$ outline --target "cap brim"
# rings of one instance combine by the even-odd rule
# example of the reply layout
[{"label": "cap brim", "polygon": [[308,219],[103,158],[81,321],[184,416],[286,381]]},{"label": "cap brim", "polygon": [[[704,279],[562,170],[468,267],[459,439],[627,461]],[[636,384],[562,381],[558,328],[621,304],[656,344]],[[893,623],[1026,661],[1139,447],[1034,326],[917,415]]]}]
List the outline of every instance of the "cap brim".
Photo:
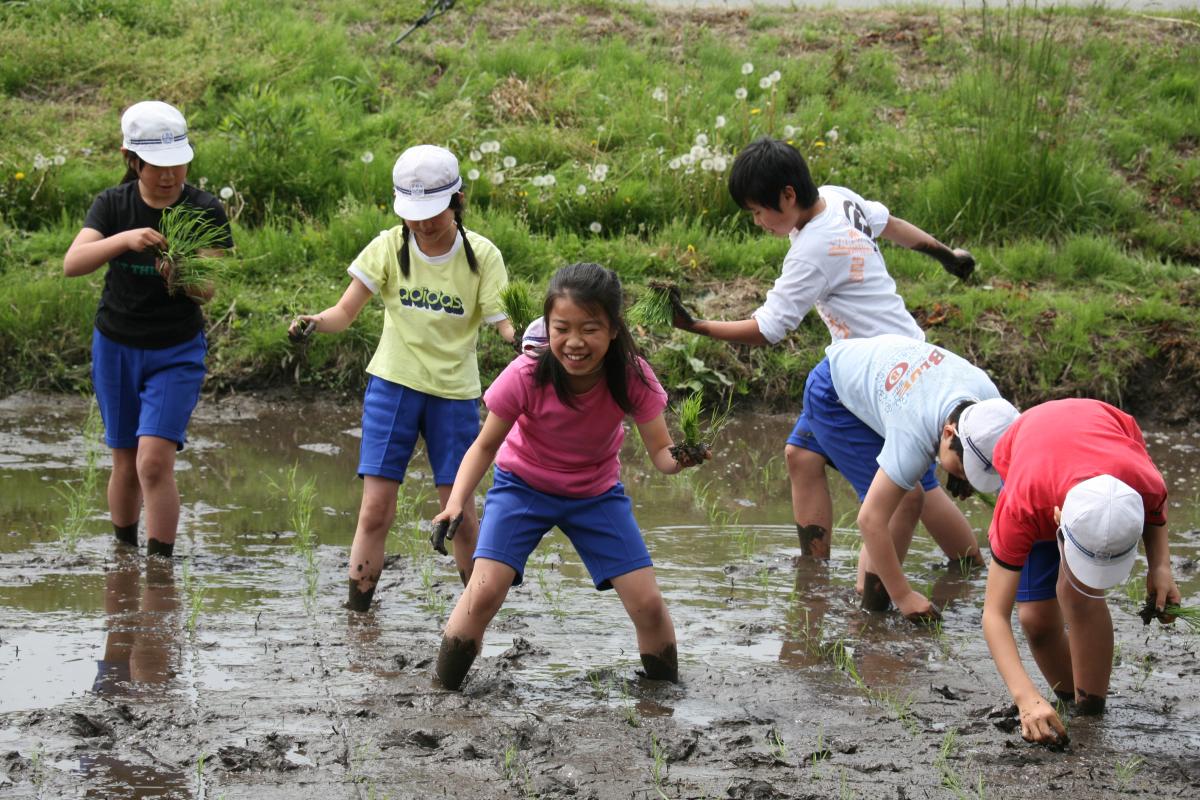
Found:
[{"label": "cap brim", "polygon": [[431,218],[445,211],[449,206],[453,193],[440,197],[415,199],[396,192],[394,203],[394,212],[403,219],[411,221],[419,221]]},{"label": "cap brim", "polygon": [[962,460],[967,481],[976,492],[989,493],[994,493],[1000,490],[1002,483],[1001,477],[995,470],[988,470],[969,448],[964,448]]},{"label": "cap brim", "polygon": [[142,159],[145,163],[160,167],[173,167],[190,163],[194,157],[194,152],[190,145],[185,142],[180,145],[168,148],[152,150],[140,150],[128,148]]},{"label": "cap brim", "polygon": [[1124,582],[1130,574],[1137,555],[1136,547],[1120,560],[1098,564],[1085,556],[1068,540],[1064,542],[1062,550],[1072,574],[1082,583],[1089,587],[1099,590],[1109,589]]}]

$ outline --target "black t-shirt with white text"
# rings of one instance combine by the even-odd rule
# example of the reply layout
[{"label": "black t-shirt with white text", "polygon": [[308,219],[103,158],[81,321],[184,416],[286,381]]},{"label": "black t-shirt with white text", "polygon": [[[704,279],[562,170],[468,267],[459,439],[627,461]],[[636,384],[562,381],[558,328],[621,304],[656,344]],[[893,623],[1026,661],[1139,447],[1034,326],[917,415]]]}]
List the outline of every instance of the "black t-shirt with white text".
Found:
[{"label": "black t-shirt with white text", "polygon": [[[141,252],[127,251],[110,260],[95,320],[96,329],[109,338],[124,345],[149,349],[161,349],[187,342],[203,329],[204,319],[199,305],[181,291],[174,296],[167,293],[166,283],[155,267],[156,253],[152,247]],[[147,228],[158,230],[163,210],[149,207],[141,197],[136,179],[101,192],[92,205],[82,226],[98,231],[106,238],[128,230]],[[220,203],[213,195],[185,183],[180,198],[172,205],[186,204],[207,211],[211,222],[225,230],[226,236],[220,246],[227,249],[233,246],[227,215]]]}]

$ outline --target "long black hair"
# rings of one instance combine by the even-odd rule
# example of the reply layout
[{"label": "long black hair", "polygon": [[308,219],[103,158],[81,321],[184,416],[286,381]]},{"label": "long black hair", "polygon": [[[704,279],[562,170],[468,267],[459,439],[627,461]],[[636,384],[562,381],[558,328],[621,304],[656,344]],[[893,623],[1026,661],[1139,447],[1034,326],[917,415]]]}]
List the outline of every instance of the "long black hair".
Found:
[{"label": "long black hair", "polygon": [[[454,212],[455,222],[459,234],[462,238],[464,248],[469,267],[473,273],[478,273],[478,266],[476,258],[462,223],[463,199],[463,192],[456,192],[451,198],[449,206]],[[409,245],[411,232],[407,224],[403,224],[403,238],[399,258],[400,269],[404,277],[408,279],[410,272],[410,264]]]},{"label": "long black hair", "polygon": [[[621,282],[616,272],[594,263],[581,262],[569,265],[558,270],[550,280],[543,308],[543,314],[548,336],[550,335],[549,314],[557,299],[564,298],[593,313],[602,312],[608,319],[610,328],[617,331],[605,355],[603,365],[607,385],[611,395],[623,411],[630,414],[633,410],[628,391],[629,374],[632,370],[648,387],[648,381],[638,363],[639,353],[622,314],[623,298]],[[540,386],[552,384],[560,402],[568,407],[575,408],[566,371],[548,347],[540,356],[534,374],[535,383]]]}]

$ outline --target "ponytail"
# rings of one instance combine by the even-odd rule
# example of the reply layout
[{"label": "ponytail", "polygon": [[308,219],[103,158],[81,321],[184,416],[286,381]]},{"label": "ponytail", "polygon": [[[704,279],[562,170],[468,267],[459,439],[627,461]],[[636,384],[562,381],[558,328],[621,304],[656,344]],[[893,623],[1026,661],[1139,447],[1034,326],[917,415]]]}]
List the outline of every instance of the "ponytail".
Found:
[{"label": "ponytail", "polygon": [[127,169],[125,174],[120,183],[123,184],[137,180],[145,162],[135,153],[131,151],[127,151],[124,156]]},{"label": "ponytail", "polygon": [[[469,267],[473,273],[478,273],[478,263],[462,222],[463,196],[460,191],[452,196],[449,207],[454,213],[455,224],[458,232],[462,239],[465,254]],[[410,264],[409,245],[411,232],[407,224],[404,224],[400,251],[399,262],[402,275],[407,279],[410,273]]]}]

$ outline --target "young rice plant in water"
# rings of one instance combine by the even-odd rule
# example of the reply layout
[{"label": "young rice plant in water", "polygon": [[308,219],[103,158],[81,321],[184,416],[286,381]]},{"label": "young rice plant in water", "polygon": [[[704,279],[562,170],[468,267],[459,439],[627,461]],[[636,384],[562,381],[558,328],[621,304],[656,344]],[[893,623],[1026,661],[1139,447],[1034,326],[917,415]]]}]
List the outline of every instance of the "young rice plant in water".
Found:
[{"label": "young rice plant in water", "polygon": [[203,286],[218,278],[223,263],[220,258],[206,256],[204,252],[219,249],[226,239],[225,231],[211,222],[204,210],[185,204],[181,204],[164,209],[160,222],[159,229],[166,241],[166,247],[159,252],[158,269],[166,281],[169,294],[175,295],[182,288]]},{"label": "young rice plant in water", "polygon": [[84,528],[94,509],[94,502],[99,486],[99,469],[98,464],[101,452],[99,441],[102,431],[102,423],[96,404],[92,402],[82,430],[85,449],[85,466],[82,478],[78,483],[69,483],[55,489],[62,499],[66,511],[65,520],[54,529],[64,542],[69,552],[74,552]]}]

